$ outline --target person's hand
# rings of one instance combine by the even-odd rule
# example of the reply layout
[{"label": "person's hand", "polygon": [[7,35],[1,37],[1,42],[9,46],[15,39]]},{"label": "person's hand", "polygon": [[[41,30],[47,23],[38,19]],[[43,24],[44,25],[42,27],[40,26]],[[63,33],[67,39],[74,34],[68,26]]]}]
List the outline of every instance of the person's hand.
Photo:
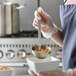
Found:
[{"label": "person's hand", "polygon": [[28,72],[31,76],[37,76],[33,71],[29,69]]},{"label": "person's hand", "polygon": [[41,7],[40,8],[39,6],[38,11],[35,11],[34,15],[35,13],[35,18],[33,22],[33,26],[37,29],[38,29],[38,19],[41,19],[41,31],[44,37],[46,38],[50,38],[52,33],[53,33],[57,32],[57,28],[55,24],[53,22],[50,16],[46,13],[45,13]]},{"label": "person's hand", "polygon": [[[41,72],[37,75],[40,76],[65,76],[69,75],[65,72],[57,71],[53,71],[49,72]],[[38,76],[31,70],[29,70],[29,74],[32,76]]]}]

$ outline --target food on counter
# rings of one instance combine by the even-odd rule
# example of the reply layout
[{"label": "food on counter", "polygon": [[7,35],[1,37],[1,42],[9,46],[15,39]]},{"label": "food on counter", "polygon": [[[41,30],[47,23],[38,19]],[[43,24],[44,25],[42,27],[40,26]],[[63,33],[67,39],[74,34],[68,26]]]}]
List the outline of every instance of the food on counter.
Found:
[{"label": "food on counter", "polygon": [[50,53],[51,51],[52,50],[44,49],[34,48],[33,51],[40,53]]},{"label": "food on counter", "polygon": [[10,68],[6,67],[0,67],[0,71],[12,70]]}]

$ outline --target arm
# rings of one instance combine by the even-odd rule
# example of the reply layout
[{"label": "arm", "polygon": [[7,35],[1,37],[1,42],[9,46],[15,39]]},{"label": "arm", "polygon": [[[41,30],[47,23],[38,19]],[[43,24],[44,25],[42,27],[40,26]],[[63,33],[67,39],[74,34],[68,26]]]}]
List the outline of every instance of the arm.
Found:
[{"label": "arm", "polygon": [[44,12],[42,8],[39,8],[38,10],[40,14],[40,16],[36,10],[35,13],[35,18],[33,22],[33,26],[38,29],[38,19],[41,18],[41,31],[44,37],[48,39],[49,38],[50,38],[56,43],[62,47],[63,45],[62,33],[61,29],[58,28],[53,22],[51,16],[50,16],[45,12]]},{"label": "arm", "polygon": [[57,44],[62,47],[63,47],[63,41],[62,34],[62,30],[58,28],[58,32],[55,33],[51,35],[51,39]]}]

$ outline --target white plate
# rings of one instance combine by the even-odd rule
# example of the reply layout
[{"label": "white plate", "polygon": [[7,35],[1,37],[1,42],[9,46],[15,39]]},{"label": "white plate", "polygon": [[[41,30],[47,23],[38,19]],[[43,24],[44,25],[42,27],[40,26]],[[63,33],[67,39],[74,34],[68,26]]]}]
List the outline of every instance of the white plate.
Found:
[{"label": "white plate", "polygon": [[47,71],[56,70],[58,67],[59,63],[59,59],[58,59],[54,57],[51,56],[45,59],[39,59],[35,57],[31,58],[27,58],[27,62],[29,66],[29,68],[35,72],[36,73],[42,72],[43,71]]}]

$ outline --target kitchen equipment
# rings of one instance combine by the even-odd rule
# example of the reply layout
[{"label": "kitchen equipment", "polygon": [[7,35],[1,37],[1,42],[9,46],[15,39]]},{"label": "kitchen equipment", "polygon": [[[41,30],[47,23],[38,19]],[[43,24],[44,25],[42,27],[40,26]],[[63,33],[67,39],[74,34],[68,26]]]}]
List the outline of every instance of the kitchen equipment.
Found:
[{"label": "kitchen equipment", "polygon": [[[3,66],[8,67],[14,68],[13,73],[14,71],[13,76],[29,76],[28,71],[29,68],[27,63],[26,60],[27,56],[29,58],[33,57],[31,49],[33,46],[38,45],[38,36],[37,31],[22,31],[24,32],[20,32],[17,36],[17,33],[13,38],[12,36],[8,37],[0,38],[0,67],[5,67]],[[43,44],[47,46],[47,47],[51,47],[52,50],[51,55],[52,56],[56,57],[57,53],[57,50],[61,48],[49,39],[48,40],[44,38],[42,38],[41,40],[42,42],[41,41],[42,46]],[[39,59],[42,60],[44,59]]]},{"label": "kitchen equipment", "polygon": [[61,59],[62,61],[62,49],[59,49],[57,53],[57,58]]},{"label": "kitchen equipment", "polygon": [[16,7],[19,7],[19,4],[9,4],[11,5],[6,4],[4,5],[6,10],[5,16],[6,15],[5,17],[6,21],[6,35],[10,34],[14,34],[19,32],[19,10],[16,9]]},{"label": "kitchen equipment", "polygon": [[23,8],[27,5],[22,5],[20,6],[19,4],[15,3],[7,3],[9,2],[1,4],[0,5],[0,28],[1,26],[0,31],[0,37],[3,36],[14,34],[20,33],[19,32],[19,9]]},{"label": "kitchen equipment", "polygon": [[5,22],[4,15],[4,11],[5,13],[4,6],[0,5],[0,37],[3,36],[5,36],[5,25],[4,22],[5,24],[4,20]]},{"label": "kitchen equipment", "polygon": [[[36,51],[33,50],[36,48],[38,48],[38,46],[34,46],[33,48],[32,46],[32,54],[36,57],[40,59],[44,59],[50,56],[51,51],[46,53],[39,53]],[[51,50],[51,48],[43,45],[41,45],[41,49],[46,49]]]},{"label": "kitchen equipment", "polygon": [[59,60],[57,58],[50,56],[50,60],[49,61],[49,57],[45,59],[39,59],[35,57],[31,58],[27,58],[27,62],[31,70],[33,70],[36,74],[43,71],[49,71],[56,70],[57,69],[59,64]]}]

